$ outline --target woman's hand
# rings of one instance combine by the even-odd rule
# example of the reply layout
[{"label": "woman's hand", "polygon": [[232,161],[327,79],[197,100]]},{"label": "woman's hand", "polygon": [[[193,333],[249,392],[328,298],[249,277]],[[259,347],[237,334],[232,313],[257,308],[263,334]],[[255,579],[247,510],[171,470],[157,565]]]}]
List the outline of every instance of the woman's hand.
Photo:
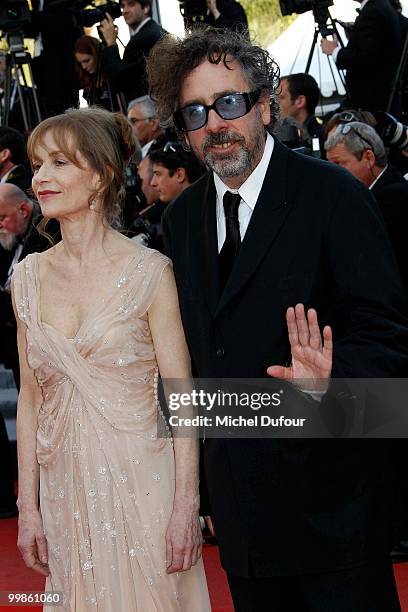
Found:
[{"label": "woman's hand", "polygon": [[186,571],[196,564],[201,555],[203,542],[199,519],[197,504],[192,502],[191,499],[176,500],[166,533],[166,570],[168,574],[180,571]]},{"label": "woman's hand", "polygon": [[35,509],[27,511],[20,511],[18,525],[18,540],[17,545],[21,553],[26,566],[45,576],[49,575],[47,544],[43,529],[42,519],[39,511]]},{"label": "woman's hand", "polygon": [[[270,366],[266,372],[271,376],[290,381],[300,380],[304,389],[304,380],[311,380],[313,390],[313,381],[328,381],[331,374],[333,355],[332,331],[329,325],[323,329],[323,339],[319,329],[317,314],[314,309],[309,309],[306,316],[303,304],[297,304],[295,308],[291,307],[287,310],[286,318],[292,357],[292,363],[290,367],[276,366]],[[327,384],[325,389],[315,389],[317,390],[327,391]]]}]

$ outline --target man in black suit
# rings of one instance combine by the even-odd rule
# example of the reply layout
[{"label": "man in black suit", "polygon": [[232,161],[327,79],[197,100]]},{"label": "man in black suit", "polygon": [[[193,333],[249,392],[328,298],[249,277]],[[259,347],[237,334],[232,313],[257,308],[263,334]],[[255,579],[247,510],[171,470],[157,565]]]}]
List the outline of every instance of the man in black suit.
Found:
[{"label": "man in black suit", "polygon": [[32,33],[36,38],[34,57],[32,65],[35,82],[37,86],[42,118],[48,117],[64,112],[67,108],[76,107],[79,102],[79,89],[75,69],[74,43],[83,33],[83,29],[78,25],[73,8],[73,2],[57,0],[30,0],[33,8],[32,17]]},{"label": "man in black suit", "polygon": [[323,38],[321,43],[323,52],[332,56],[338,69],[346,71],[346,81],[349,91],[349,106],[369,110],[386,110],[391,92],[393,79],[400,59],[401,43],[401,31],[398,14],[392,6],[389,0],[360,0],[361,8],[352,30],[348,44],[345,48],[340,48],[337,39],[331,40]]},{"label": "man in black suit", "polygon": [[121,0],[121,4],[123,16],[132,33],[130,40],[126,46],[121,60],[116,42],[117,38],[117,30],[110,15],[106,13],[106,19],[101,22],[101,28],[106,44],[103,54],[103,61],[106,73],[117,91],[122,92],[126,101],[126,105],[132,100],[148,93],[145,71],[145,60],[154,44],[164,35],[164,30],[151,17],[152,8],[151,0]]},{"label": "man in black suit", "polygon": [[[332,325],[334,337],[332,377],[395,377],[407,371],[406,303],[380,214],[367,189],[343,170],[288,150],[264,130],[277,115],[278,68],[266,52],[235,33],[207,30],[195,32],[180,42],[167,37],[154,48],[147,64],[150,86],[162,120],[173,117],[189,146],[212,169],[169,205],[164,216],[165,244],[173,261],[183,321],[195,371],[202,378],[258,378],[268,374],[291,380],[302,370],[307,377],[330,376],[330,328],[323,328],[324,341],[317,329],[316,310],[321,323]],[[308,612],[392,612],[400,610],[389,557],[387,446],[368,440],[207,439],[203,445],[209,494],[222,563],[226,570],[237,612],[257,612],[265,610]]]},{"label": "man in black suit", "polygon": [[0,129],[0,183],[11,183],[16,185],[23,190],[28,190],[31,186],[31,174],[28,169],[26,161],[25,146],[25,140],[22,134],[17,130],[3,125]]},{"label": "man in black suit", "polygon": [[352,122],[338,126],[328,138],[325,145],[328,160],[345,168],[370,189],[376,200],[383,216],[399,267],[404,286],[408,291],[408,253],[406,245],[406,229],[408,225],[408,183],[398,169],[393,166],[388,162],[384,145],[380,137],[372,127],[360,122]]}]

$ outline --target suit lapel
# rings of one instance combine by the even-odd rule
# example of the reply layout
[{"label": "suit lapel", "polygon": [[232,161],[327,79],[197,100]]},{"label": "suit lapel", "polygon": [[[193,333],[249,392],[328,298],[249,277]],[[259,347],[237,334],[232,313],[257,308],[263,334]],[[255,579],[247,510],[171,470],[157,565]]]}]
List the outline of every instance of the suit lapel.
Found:
[{"label": "suit lapel", "polygon": [[[203,194],[201,200],[201,210],[197,210],[197,214],[192,213],[194,221],[192,229],[191,248],[193,260],[195,263],[194,269],[199,271],[198,277],[196,281],[199,285],[204,295],[206,302],[211,314],[215,313],[219,299],[218,245],[216,217],[216,192],[212,173],[209,173],[207,180],[203,185]],[[200,203],[190,202],[193,208]]]},{"label": "suit lapel", "polygon": [[242,288],[252,276],[278,234],[290,210],[290,206],[286,200],[286,170],[288,151],[275,139],[274,149],[259,197],[254,210],[238,255],[223,293],[219,301],[215,317],[225,306]]}]

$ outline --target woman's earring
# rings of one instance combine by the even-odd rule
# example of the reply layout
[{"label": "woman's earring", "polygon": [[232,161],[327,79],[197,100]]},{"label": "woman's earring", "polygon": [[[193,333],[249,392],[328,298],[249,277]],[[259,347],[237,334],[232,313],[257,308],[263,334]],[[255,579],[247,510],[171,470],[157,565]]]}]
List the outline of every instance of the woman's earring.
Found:
[{"label": "woman's earring", "polygon": [[90,210],[95,210],[96,208],[97,198],[95,197],[93,197],[90,202],[89,206]]}]

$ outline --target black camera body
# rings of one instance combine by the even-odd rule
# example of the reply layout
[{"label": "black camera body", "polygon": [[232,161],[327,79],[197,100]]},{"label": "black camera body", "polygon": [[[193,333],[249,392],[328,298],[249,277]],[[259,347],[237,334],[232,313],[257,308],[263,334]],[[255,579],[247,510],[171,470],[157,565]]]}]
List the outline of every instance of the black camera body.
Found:
[{"label": "black camera body", "polygon": [[331,28],[327,25],[330,18],[329,7],[333,6],[335,0],[279,0],[282,16],[290,15],[294,13],[299,14],[312,10],[314,17],[316,23],[322,36],[326,36],[333,33]]},{"label": "black camera body", "polygon": [[[122,14],[121,8],[119,3],[111,0],[107,0],[106,4],[89,9],[83,9],[77,10],[75,14],[80,25],[87,27],[92,27],[95,23],[100,23],[105,17],[106,12],[114,19],[119,18]],[[87,1],[85,5],[89,5],[89,1]]]},{"label": "black camera body", "polygon": [[14,31],[24,30],[31,22],[31,15],[27,0],[3,0],[0,5],[0,30],[4,33]]},{"label": "black camera body", "polygon": [[317,11],[321,11],[330,7],[333,6],[334,2],[333,0],[280,0],[280,5],[282,16],[290,15],[294,13],[299,14],[306,12],[310,10]]}]

